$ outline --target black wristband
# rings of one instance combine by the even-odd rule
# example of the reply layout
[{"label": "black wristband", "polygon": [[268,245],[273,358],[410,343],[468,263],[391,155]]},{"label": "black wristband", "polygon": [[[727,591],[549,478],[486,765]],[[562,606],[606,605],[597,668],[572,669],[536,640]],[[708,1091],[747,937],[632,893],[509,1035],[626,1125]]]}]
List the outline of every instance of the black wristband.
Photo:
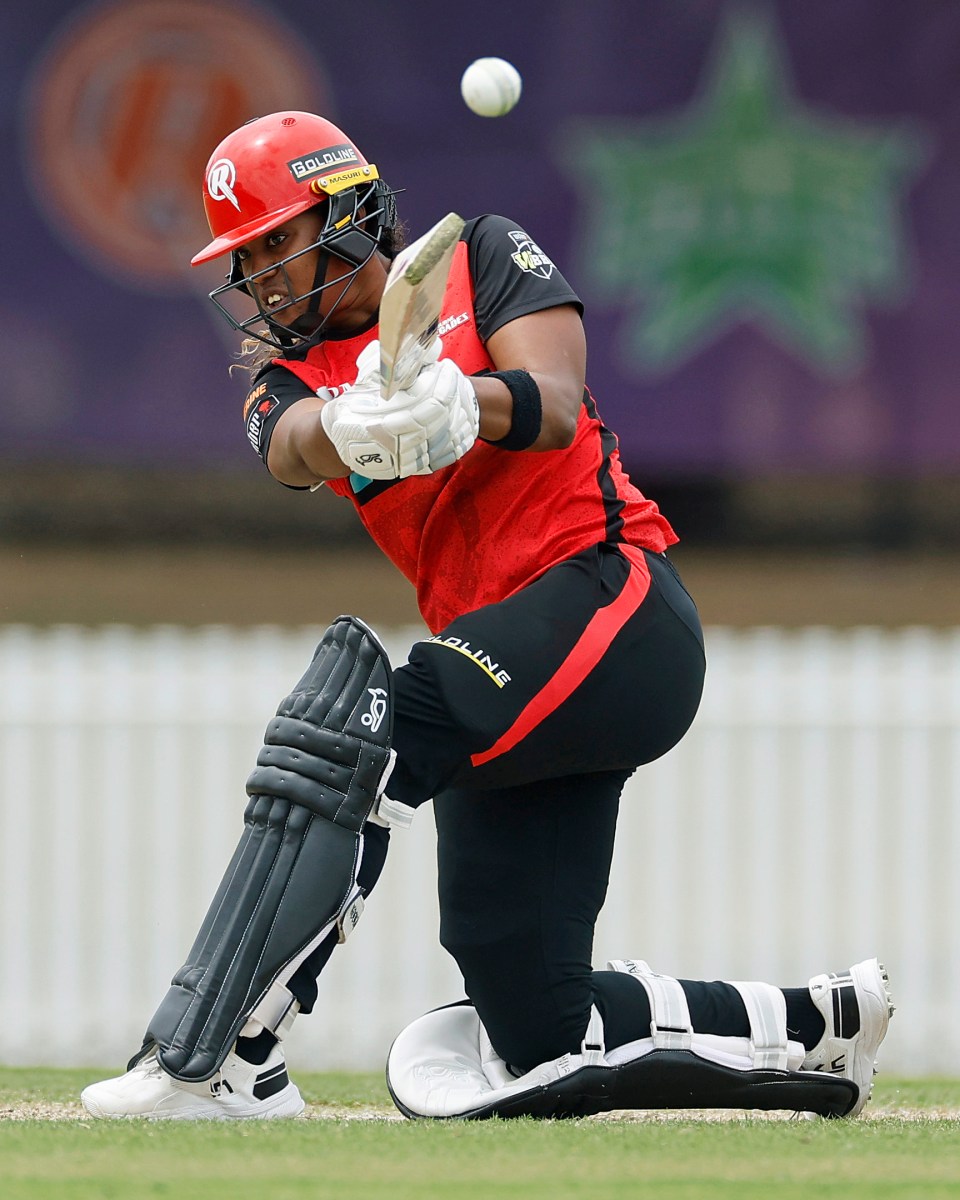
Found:
[{"label": "black wristband", "polygon": [[491,445],[504,450],[521,451],[526,450],[536,442],[542,428],[542,407],[539,387],[531,375],[523,368],[504,371],[490,372],[488,377],[497,378],[504,382],[511,393],[513,404],[511,429],[501,440],[483,439]]}]

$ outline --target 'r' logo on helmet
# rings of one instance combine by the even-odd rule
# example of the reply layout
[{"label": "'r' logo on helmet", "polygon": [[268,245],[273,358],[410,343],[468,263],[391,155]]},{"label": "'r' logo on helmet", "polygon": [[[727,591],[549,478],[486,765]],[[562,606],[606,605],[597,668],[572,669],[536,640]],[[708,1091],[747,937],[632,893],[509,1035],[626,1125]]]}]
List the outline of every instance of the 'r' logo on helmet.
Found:
[{"label": "'r' logo on helmet", "polygon": [[234,164],[229,158],[218,159],[211,167],[208,173],[207,180],[208,192],[212,199],[219,201],[226,199],[240,212],[240,206],[234,194],[233,189],[236,178],[236,169]]}]

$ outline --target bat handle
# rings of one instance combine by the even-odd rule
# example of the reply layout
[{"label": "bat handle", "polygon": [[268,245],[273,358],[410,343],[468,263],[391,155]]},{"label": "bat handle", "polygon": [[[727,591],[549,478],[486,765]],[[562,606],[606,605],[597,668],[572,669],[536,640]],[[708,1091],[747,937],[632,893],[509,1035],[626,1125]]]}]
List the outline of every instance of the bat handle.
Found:
[{"label": "bat handle", "polygon": [[436,334],[434,329],[426,345],[417,342],[401,351],[395,362],[388,380],[381,370],[381,395],[388,400],[395,392],[406,390],[414,383],[424,366],[436,360],[433,351]]}]

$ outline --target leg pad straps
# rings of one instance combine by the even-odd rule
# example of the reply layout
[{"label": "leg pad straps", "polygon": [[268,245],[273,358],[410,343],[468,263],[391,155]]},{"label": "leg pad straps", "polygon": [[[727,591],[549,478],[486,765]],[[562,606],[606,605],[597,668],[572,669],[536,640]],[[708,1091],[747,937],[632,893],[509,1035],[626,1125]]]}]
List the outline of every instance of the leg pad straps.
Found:
[{"label": "leg pad straps", "polygon": [[651,1010],[651,1037],[655,1049],[697,1050],[707,1056],[720,1055],[719,1061],[732,1065],[761,1070],[799,1069],[806,1052],[801,1042],[789,1040],[786,1025],[786,1002],[781,990],[767,983],[731,981],[731,985],[738,990],[746,1008],[751,1031],[748,1039],[694,1033],[685,994],[677,979],[654,973],[644,961],[627,959],[608,962],[605,969],[632,975],[646,990]]}]

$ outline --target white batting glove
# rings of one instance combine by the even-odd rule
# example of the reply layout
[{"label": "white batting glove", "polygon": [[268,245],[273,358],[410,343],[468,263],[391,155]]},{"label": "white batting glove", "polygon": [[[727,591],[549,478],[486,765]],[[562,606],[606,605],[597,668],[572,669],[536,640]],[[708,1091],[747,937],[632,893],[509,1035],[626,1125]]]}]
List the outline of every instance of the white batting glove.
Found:
[{"label": "white batting glove", "polygon": [[432,363],[422,369],[406,393],[420,405],[439,404],[445,415],[445,420],[430,444],[429,462],[431,471],[437,470],[461,458],[474,444],[478,435],[480,414],[476,395],[470,380],[453,360],[446,359]]},{"label": "white batting glove", "polygon": [[321,423],[342,461],[354,471],[369,478],[391,479],[431,473],[459,459],[475,442],[479,426],[479,410],[472,385],[452,360],[435,361],[441,345],[438,338],[432,348],[431,361],[422,369],[409,390],[395,393],[388,402],[381,399],[379,388],[379,345],[376,341],[367,346],[359,357],[357,383],[326,403],[321,411]]},{"label": "white batting glove", "polygon": [[370,479],[392,479],[400,477],[401,471],[396,438],[384,437],[380,425],[382,403],[378,383],[370,385],[356,385],[345,388],[341,394],[325,403],[320,413],[321,424],[342,462],[353,471]]}]

